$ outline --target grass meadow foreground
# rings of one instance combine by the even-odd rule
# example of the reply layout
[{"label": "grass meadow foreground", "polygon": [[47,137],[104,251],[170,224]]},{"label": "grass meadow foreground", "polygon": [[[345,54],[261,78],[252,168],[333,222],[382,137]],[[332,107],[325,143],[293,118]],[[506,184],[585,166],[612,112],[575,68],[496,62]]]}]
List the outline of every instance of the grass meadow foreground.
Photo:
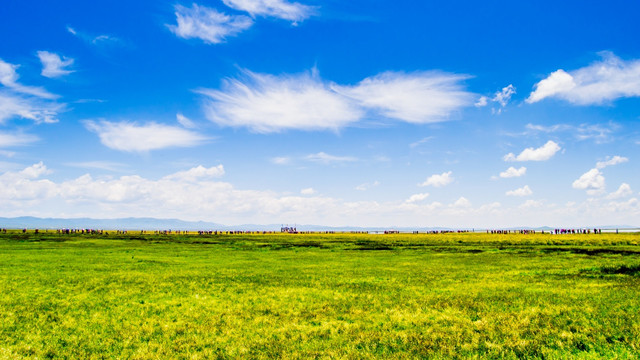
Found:
[{"label": "grass meadow foreground", "polygon": [[0,359],[168,359],[257,358],[434,359],[457,358],[636,359],[640,351],[640,234],[557,235],[419,234],[369,235],[365,234],[293,235],[142,235],[138,233],[101,235],[59,235],[51,232],[38,234],[13,232],[0,235]]}]

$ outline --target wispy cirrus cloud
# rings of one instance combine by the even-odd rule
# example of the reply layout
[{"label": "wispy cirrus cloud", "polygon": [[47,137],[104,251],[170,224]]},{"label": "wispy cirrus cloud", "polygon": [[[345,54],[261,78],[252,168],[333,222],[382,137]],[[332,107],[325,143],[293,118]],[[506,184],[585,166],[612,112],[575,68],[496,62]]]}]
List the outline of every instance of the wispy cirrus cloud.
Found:
[{"label": "wispy cirrus cloud", "polygon": [[316,72],[278,76],[254,73],[244,70],[244,79],[225,79],[222,90],[201,89],[197,91],[206,96],[205,112],[208,119],[222,126],[245,127],[260,133],[270,133],[289,129],[312,130],[337,130],[360,119],[363,111],[348,100],[331,90],[328,84],[322,81]]},{"label": "wispy cirrus cloud", "polygon": [[464,75],[430,71],[406,73],[398,72],[386,72],[363,80],[355,86],[344,86],[334,85],[333,89],[339,93],[356,101],[364,108],[371,110],[391,119],[420,124],[440,122],[448,119],[453,112],[472,104],[473,94],[465,90],[461,82],[469,77]]},{"label": "wispy cirrus cloud", "polygon": [[256,16],[273,17],[291,21],[296,24],[316,14],[317,12],[317,7],[305,5],[295,2],[289,2],[282,0],[223,0],[223,3],[229,7],[238,10],[245,11],[255,17]]},{"label": "wispy cirrus cloud", "polygon": [[119,38],[113,35],[101,34],[98,35],[90,34],[86,32],[78,30],[70,26],[65,27],[69,33],[83,41],[91,45],[101,46],[114,45],[122,45],[123,41]]},{"label": "wispy cirrus cloud", "polygon": [[598,105],[610,102],[620,98],[640,96],[640,59],[626,61],[621,59],[610,52],[601,52],[602,60],[585,67],[570,72],[560,69],[555,71],[535,85],[534,90],[527,99],[527,103],[535,103],[547,98],[558,98],[577,105]]},{"label": "wispy cirrus cloud", "polygon": [[0,84],[4,87],[0,87],[0,123],[12,118],[20,118],[32,120],[36,123],[53,123],[57,122],[57,114],[65,108],[65,104],[59,104],[54,101],[58,96],[49,92],[42,87],[30,86],[24,85],[18,82],[19,76],[17,72],[19,65],[10,64],[0,59]]},{"label": "wispy cirrus cloud", "polygon": [[267,133],[290,129],[307,130],[337,130],[362,120],[368,115],[419,124],[446,121],[453,112],[471,104],[471,93],[466,92],[460,83],[466,76],[436,72],[400,73],[386,73],[364,80],[355,86],[344,86],[323,81],[315,69],[310,72],[293,75],[271,75],[254,73],[245,69],[241,78],[224,80],[221,90],[201,89],[196,91],[205,96],[205,112],[208,119],[222,126],[246,127],[256,132]]},{"label": "wispy cirrus cloud", "polygon": [[617,124],[612,122],[605,124],[590,124],[586,123],[577,125],[560,124],[548,125],[549,126],[532,124],[530,123],[525,126],[526,131],[523,135],[540,132],[550,133],[563,132],[568,133],[579,141],[592,140],[596,143],[600,144],[609,142],[614,139],[614,133],[621,127]]},{"label": "wispy cirrus cloud", "polygon": [[516,161],[520,162],[527,161],[544,161],[548,160],[554,156],[561,148],[558,144],[551,140],[550,140],[542,146],[538,148],[527,148],[518,155],[517,156],[512,153],[507,154],[503,158],[504,161]]},{"label": "wispy cirrus cloud", "polygon": [[1,84],[15,92],[23,94],[30,95],[45,99],[56,99],[58,96],[47,91],[41,87],[30,86],[24,85],[18,82],[19,76],[16,70],[18,69],[19,65],[10,64],[0,59],[0,84]]},{"label": "wispy cirrus cloud", "polygon": [[176,25],[166,25],[176,36],[186,39],[197,38],[209,44],[216,44],[224,42],[229,37],[234,36],[243,31],[249,28],[253,25],[253,20],[249,17],[242,15],[228,15],[220,12],[212,8],[198,5],[194,3],[190,9],[181,5],[175,5]]},{"label": "wispy cirrus cloud", "polygon": [[74,63],[74,59],[66,57],[61,57],[60,55],[46,51],[38,51],[37,54],[42,64],[43,68],[42,67],[41,75],[49,78],[55,78],[70,74],[75,71],[73,70],[66,69]]},{"label": "wispy cirrus cloud", "polygon": [[39,141],[38,137],[34,135],[17,132],[7,133],[9,132],[0,132],[0,148],[8,148],[28,145],[33,143]]},{"label": "wispy cirrus cloud", "polygon": [[307,155],[304,159],[308,161],[325,164],[341,163],[354,162],[358,160],[357,158],[349,156],[337,156],[328,154],[324,152],[317,152],[319,153],[311,154]]},{"label": "wispy cirrus cloud", "polygon": [[174,147],[193,147],[201,144],[208,139],[195,132],[178,127],[170,126],[151,122],[144,124],[140,124],[129,122],[89,121],[85,121],[85,127],[98,135],[102,144],[112,149],[127,152],[144,152]]}]

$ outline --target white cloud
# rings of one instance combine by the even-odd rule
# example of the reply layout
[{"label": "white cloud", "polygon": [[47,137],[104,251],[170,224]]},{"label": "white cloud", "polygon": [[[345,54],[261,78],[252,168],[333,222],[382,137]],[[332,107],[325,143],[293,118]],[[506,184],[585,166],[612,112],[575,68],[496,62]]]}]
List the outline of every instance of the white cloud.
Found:
[{"label": "white cloud", "polygon": [[191,120],[182,114],[181,113],[177,113],[179,114],[176,114],[176,118],[179,124],[188,129],[193,129],[197,127],[195,123]]},{"label": "white cloud", "polygon": [[296,75],[275,76],[244,71],[245,77],[244,81],[237,79],[227,79],[224,83],[223,90],[200,89],[198,92],[209,97],[205,110],[208,119],[222,126],[247,127],[254,131],[262,133],[277,132],[288,129],[313,130],[337,130],[360,119],[363,112],[348,100],[331,90],[319,77],[315,72]]},{"label": "white cloud", "polygon": [[562,124],[557,124],[549,126],[529,124],[526,125],[527,132],[523,135],[527,135],[532,132],[544,132],[548,133],[561,132],[566,132],[573,136],[578,140],[582,141],[587,140],[592,140],[598,144],[612,141],[612,135],[620,126],[611,122],[608,124],[581,124],[577,126]]},{"label": "white cloud", "polygon": [[531,200],[528,200],[519,206],[520,210],[521,209],[539,208],[542,207],[544,203],[543,202],[538,200],[534,200],[530,199]]},{"label": "white cloud", "polygon": [[628,162],[628,158],[616,155],[612,157],[605,161],[597,162],[596,167],[598,169],[602,169],[608,166],[612,166],[623,163]]},{"label": "white cloud", "polygon": [[453,171],[449,171],[441,174],[436,174],[432,175],[426,179],[426,181],[418,185],[421,186],[429,186],[440,187],[445,186],[449,184],[453,181],[452,172]]},{"label": "white cloud", "polygon": [[377,111],[385,117],[418,124],[438,122],[447,120],[453,112],[472,104],[473,94],[465,91],[461,82],[469,76],[436,72],[418,72],[412,73],[386,72],[375,76],[364,79],[357,86],[344,86],[334,85],[333,89],[346,96],[358,101],[362,107]]},{"label": "white cloud", "polygon": [[526,101],[531,104],[550,97],[562,99],[577,105],[603,104],[620,98],[640,96],[640,60],[624,61],[609,52],[601,52],[602,60],[574,71],[567,72],[561,69],[552,73],[546,78],[537,83],[534,90]]},{"label": "white cloud", "polygon": [[379,186],[379,181],[375,181],[372,183],[364,183],[359,185],[355,187],[355,190],[362,191],[366,191],[372,188]]},{"label": "white cloud", "polygon": [[419,194],[414,194],[409,197],[406,201],[406,203],[415,203],[424,201],[429,195],[429,193],[417,193]]},{"label": "white cloud", "polygon": [[304,5],[296,2],[292,3],[282,0],[223,0],[224,4],[234,9],[248,12],[253,16],[257,16],[274,17],[291,21],[295,24],[308,18],[316,13],[316,8],[311,6]]},{"label": "white cloud", "polygon": [[305,157],[306,160],[319,163],[326,164],[337,163],[354,162],[359,159],[353,157],[347,156],[336,156],[328,154],[324,152],[320,152],[315,154],[310,154]]},{"label": "white cloud", "polygon": [[316,193],[316,191],[312,188],[306,188],[304,189],[303,189],[299,192],[303,195],[312,195]]},{"label": "white cloud", "polygon": [[21,133],[12,133],[0,132],[0,148],[7,148],[19,146],[24,146],[38,141],[39,139],[38,137],[33,135]]},{"label": "white cloud", "polygon": [[8,63],[0,59],[0,84],[5,87],[0,89],[0,125],[6,120],[13,118],[21,118],[31,120],[37,123],[53,123],[57,122],[57,114],[65,108],[65,104],[58,104],[50,100],[56,99],[58,96],[50,93],[41,87],[25,86],[18,82],[18,77],[17,70],[19,66]]},{"label": "white cloud", "polygon": [[607,199],[619,199],[628,197],[632,195],[633,193],[629,184],[625,183],[622,183],[618,189],[614,192],[613,192],[608,195],[607,194]]},{"label": "white cloud", "polygon": [[[495,227],[503,227],[517,223],[529,226],[541,225],[578,227],[586,224],[601,225],[609,223],[635,223],[640,216],[640,202],[635,197],[621,201],[614,201],[603,198],[589,199],[583,202],[560,205],[531,201],[515,207],[503,207],[497,202],[474,206],[463,196],[447,206],[437,202],[422,202],[407,203],[405,198],[387,202],[367,201],[351,201],[315,195],[293,196],[287,193],[236,188],[231,184],[207,176],[189,179],[171,174],[154,180],[133,174],[119,177],[94,177],[88,174],[69,180],[52,181],[45,176],[51,172],[40,162],[25,169],[0,173],[0,216],[78,217],[108,218],[149,216],[159,218],[176,218],[195,221],[202,220],[225,224],[278,224],[284,219],[292,219],[299,223],[341,226],[373,226],[377,227],[402,226]],[[176,174],[193,172],[188,170]]]},{"label": "white cloud", "polygon": [[492,97],[492,101],[499,103],[501,107],[504,107],[510,102],[512,95],[516,93],[516,91],[515,87],[511,84],[502,89],[501,91],[496,92],[493,98]]},{"label": "white cloud", "polygon": [[513,167],[509,167],[506,171],[500,173],[499,176],[502,178],[509,178],[518,177],[522,176],[526,174],[526,167],[521,167],[517,169]]},{"label": "white cloud", "polygon": [[214,9],[198,5],[194,3],[191,8],[187,8],[181,5],[175,5],[175,12],[177,25],[166,25],[170,30],[179,37],[187,39],[194,38],[202,39],[205,43],[214,44],[224,42],[227,37],[234,36],[247,29],[253,25],[253,20],[247,16],[241,15],[228,15],[219,12]]},{"label": "white cloud", "polygon": [[85,125],[87,129],[98,134],[102,144],[112,149],[130,152],[143,152],[172,147],[190,147],[199,145],[206,140],[206,138],[194,132],[182,128],[164,125],[152,122],[142,125],[126,122],[121,122],[117,123],[105,121],[96,122],[94,121],[86,121]]},{"label": "white cloud", "polygon": [[74,63],[74,59],[65,57],[61,57],[60,55],[46,51],[38,51],[37,54],[43,66],[41,73],[41,75],[46,77],[53,78],[59,77],[70,74],[74,71],[72,70],[65,69]]},{"label": "white cloud", "polygon": [[488,97],[484,96],[480,96],[480,97],[474,105],[474,106],[479,107],[483,107],[487,105],[488,105]]},{"label": "white cloud", "polygon": [[556,154],[561,148],[558,144],[553,141],[549,140],[546,144],[539,148],[527,148],[521,152],[517,157],[512,152],[504,156],[504,161],[544,161],[548,160]]},{"label": "white cloud", "polygon": [[23,85],[17,82],[19,76],[16,71],[19,66],[8,63],[0,59],[0,84],[1,84],[15,92],[34,96],[45,99],[56,99],[58,96],[48,92],[44,88],[40,87],[29,86]]},{"label": "white cloud", "polygon": [[123,41],[119,38],[112,35],[101,34],[99,35],[92,35],[82,31],[77,30],[69,26],[66,27],[68,32],[87,43],[98,46],[109,45],[122,45]]},{"label": "white cloud", "polygon": [[470,201],[464,197],[461,197],[452,204],[449,206],[456,208],[470,208],[472,205]]},{"label": "white cloud", "polygon": [[420,145],[428,142],[434,138],[433,136],[428,136],[430,137],[425,137],[417,141],[410,144],[409,143],[409,147],[414,148]]},{"label": "white cloud", "polygon": [[114,162],[108,161],[88,161],[84,162],[77,162],[65,163],[66,166],[68,166],[86,169],[96,169],[112,171],[121,171],[127,167],[127,166],[121,163]]},{"label": "white cloud", "polygon": [[206,168],[201,165],[185,171],[181,171],[167,176],[162,179],[166,180],[183,181],[190,182],[194,182],[204,178],[214,178],[223,176],[225,173],[224,169],[222,165]]},{"label": "white cloud", "polygon": [[508,196],[519,196],[517,197],[529,196],[533,194],[532,190],[530,189],[528,185],[525,185],[524,187],[513,190],[507,191],[506,194]]},{"label": "white cloud", "polygon": [[592,195],[598,194],[603,192],[605,188],[605,179],[599,169],[593,168],[585,173],[578,179],[573,182],[572,186],[576,189],[587,190],[588,193]]},{"label": "white cloud", "polygon": [[275,157],[269,160],[271,161],[271,162],[278,165],[286,165],[292,162],[290,157]]}]

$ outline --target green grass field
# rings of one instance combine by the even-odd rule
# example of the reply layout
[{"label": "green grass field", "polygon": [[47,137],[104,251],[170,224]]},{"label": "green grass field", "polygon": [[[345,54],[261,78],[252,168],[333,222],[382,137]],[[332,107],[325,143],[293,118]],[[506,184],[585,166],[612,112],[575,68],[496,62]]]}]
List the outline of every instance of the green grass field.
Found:
[{"label": "green grass field", "polygon": [[454,358],[637,359],[640,353],[640,234],[558,235],[498,235],[476,234],[400,235],[145,235],[70,235],[10,233],[0,235],[0,359],[173,359],[252,358],[437,359]]}]

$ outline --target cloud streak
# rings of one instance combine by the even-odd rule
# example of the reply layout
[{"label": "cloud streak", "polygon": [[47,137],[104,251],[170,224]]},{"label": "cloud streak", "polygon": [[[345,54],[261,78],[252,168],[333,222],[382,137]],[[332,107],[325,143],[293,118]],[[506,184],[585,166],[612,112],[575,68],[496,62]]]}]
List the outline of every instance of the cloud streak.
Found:
[{"label": "cloud streak", "polygon": [[318,8],[305,5],[295,2],[291,3],[283,0],[223,0],[224,4],[231,8],[242,11],[246,11],[254,17],[256,16],[273,17],[291,21],[295,24],[304,20],[315,14]]},{"label": "cloud streak", "polygon": [[98,135],[102,144],[112,149],[127,152],[145,152],[153,150],[176,147],[191,147],[199,145],[206,141],[206,138],[194,132],[182,128],[164,125],[152,122],[140,125],[135,123],[126,122],[92,121],[85,121],[85,127]]},{"label": "cloud streak", "polygon": [[253,25],[253,20],[247,16],[241,15],[228,15],[211,8],[200,6],[194,3],[190,9],[181,5],[175,6],[176,25],[167,25],[168,29],[179,37],[186,39],[197,38],[209,44],[216,44],[224,42],[229,37],[234,36],[243,31],[249,28]]},{"label": "cloud streak", "polygon": [[388,72],[364,80],[354,86],[344,86],[323,81],[315,69],[310,72],[293,75],[271,75],[254,73],[245,69],[241,78],[224,80],[221,90],[201,89],[196,91],[205,96],[205,113],[209,120],[222,126],[245,127],[260,133],[278,132],[289,129],[306,130],[338,130],[368,118],[384,118],[418,124],[439,122],[448,120],[452,113],[472,104],[472,94],[465,91],[460,83],[466,76],[436,72],[398,73]]}]

